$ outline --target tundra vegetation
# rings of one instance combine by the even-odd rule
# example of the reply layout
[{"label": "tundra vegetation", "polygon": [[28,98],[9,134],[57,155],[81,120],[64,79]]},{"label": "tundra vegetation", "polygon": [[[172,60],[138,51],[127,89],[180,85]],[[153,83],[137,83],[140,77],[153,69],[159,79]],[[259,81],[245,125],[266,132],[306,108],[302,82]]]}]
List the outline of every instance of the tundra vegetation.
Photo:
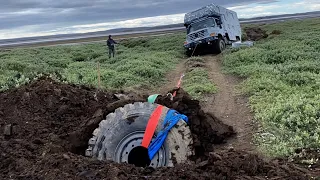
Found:
[{"label": "tundra vegetation", "polygon": [[250,100],[251,106],[260,125],[259,131],[256,135],[255,139],[260,149],[272,156],[283,156],[292,155],[296,149],[303,148],[320,148],[320,40],[320,19],[309,19],[301,21],[291,21],[273,24],[260,25],[260,28],[268,31],[269,37],[257,42],[254,47],[235,50],[226,53],[224,57],[224,66],[227,71],[243,77],[247,78],[241,86],[242,91],[250,96]]}]

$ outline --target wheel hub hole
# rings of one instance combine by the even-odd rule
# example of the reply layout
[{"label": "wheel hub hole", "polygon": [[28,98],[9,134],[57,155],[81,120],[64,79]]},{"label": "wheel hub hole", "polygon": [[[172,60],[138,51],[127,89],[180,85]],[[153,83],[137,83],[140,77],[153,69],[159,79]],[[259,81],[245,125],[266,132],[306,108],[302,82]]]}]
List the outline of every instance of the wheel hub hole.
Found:
[{"label": "wheel hub hole", "polygon": [[148,154],[148,149],[144,147],[140,146],[133,148],[130,152],[128,156],[128,163],[131,164],[132,164],[138,167],[146,167],[150,165],[151,161]]}]

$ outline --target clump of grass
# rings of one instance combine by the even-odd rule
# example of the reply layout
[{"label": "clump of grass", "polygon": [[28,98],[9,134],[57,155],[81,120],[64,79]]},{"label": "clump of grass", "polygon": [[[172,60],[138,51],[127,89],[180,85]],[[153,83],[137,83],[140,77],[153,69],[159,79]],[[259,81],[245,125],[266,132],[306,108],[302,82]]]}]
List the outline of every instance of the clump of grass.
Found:
[{"label": "clump of grass", "polygon": [[277,33],[277,38],[271,37],[257,42],[255,47],[236,50],[224,56],[224,67],[230,72],[248,78],[242,85],[242,91],[250,96],[250,102],[255,114],[256,119],[260,122],[261,127],[255,139],[260,149],[272,156],[285,156],[293,154],[296,148],[320,148],[320,60],[320,19],[311,19],[313,20],[295,21],[290,21],[282,23],[264,25],[261,27],[271,33],[275,28],[282,34]]},{"label": "clump of grass", "polygon": [[189,58],[186,64],[187,66],[187,72],[185,76],[183,84],[183,88],[194,98],[199,100],[203,98],[205,95],[212,94],[217,92],[217,87],[210,81],[208,73],[204,65],[205,61],[203,58],[199,57],[191,57],[193,58]]}]

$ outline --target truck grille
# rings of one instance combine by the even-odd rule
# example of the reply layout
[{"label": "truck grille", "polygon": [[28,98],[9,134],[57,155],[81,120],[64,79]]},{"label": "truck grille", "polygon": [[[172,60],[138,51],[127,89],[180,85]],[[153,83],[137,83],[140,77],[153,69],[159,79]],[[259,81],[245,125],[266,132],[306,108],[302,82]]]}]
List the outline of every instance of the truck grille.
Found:
[{"label": "truck grille", "polygon": [[188,35],[190,41],[194,41],[194,40],[199,38],[200,39],[205,38],[207,35],[207,30],[201,30],[201,31],[194,33]]}]

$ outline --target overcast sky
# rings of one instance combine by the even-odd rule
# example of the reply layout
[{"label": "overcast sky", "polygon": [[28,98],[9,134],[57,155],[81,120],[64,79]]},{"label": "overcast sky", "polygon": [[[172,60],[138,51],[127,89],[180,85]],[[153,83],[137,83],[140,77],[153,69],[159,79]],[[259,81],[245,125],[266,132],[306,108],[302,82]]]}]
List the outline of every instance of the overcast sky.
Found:
[{"label": "overcast sky", "polygon": [[320,0],[0,0],[0,39],[45,35],[99,31],[116,28],[122,28],[171,24],[183,22],[184,13],[194,10],[202,6],[212,3],[218,4],[233,10],[238,13],[239,18],[246,18],[269,15],[292,13],[314,11],[320,10]]}]

